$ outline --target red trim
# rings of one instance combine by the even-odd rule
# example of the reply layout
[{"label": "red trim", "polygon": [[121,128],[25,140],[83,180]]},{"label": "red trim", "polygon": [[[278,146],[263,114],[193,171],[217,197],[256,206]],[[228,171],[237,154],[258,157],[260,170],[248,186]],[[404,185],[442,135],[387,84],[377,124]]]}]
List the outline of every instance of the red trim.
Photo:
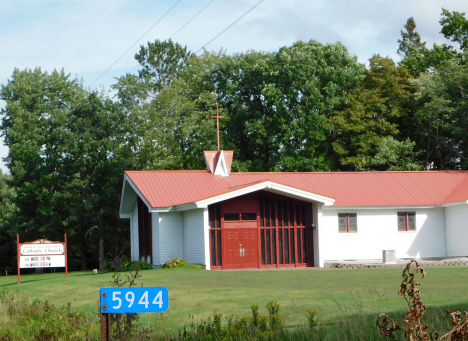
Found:
[{"label": "red trim", "polygon": [[68,265],[67,248],[67,233],[64,234],[65,248],[65,270],[66,278],[68,278]]},{"label": "red trim", "polygon": [[19,234],[17,234],[17,264],[18,280],[18,284],[20,284],[20,249],[19,238]]}]

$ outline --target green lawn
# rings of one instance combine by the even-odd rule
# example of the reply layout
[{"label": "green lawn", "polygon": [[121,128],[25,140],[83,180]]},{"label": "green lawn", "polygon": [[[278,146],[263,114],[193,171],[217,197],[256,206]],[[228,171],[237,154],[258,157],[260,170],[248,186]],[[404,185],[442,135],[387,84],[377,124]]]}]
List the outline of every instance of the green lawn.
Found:
[{"label": "green lawn", "polygon": [[[138,281],[145,286],[163,286],[168,288],[170,300],[168,312],[164,316],[171,330],[176,330],[189,322],[189,315],[195,315],[195,319],[209,316],[216,310],[224,314],[249,314],[251,305],[257,303],[262,307],[270,300],[279,302],[288,325],[293,325],[301,322],[306,309],[316,309],[322,321],[327,323],[344,314],[375,314],[382,312],[397,314],[400,321],[405,307],[405,301],[397,295],[400,287],[402,269],[321,269],[282,271],[207,271],[198,266],[191,265],[180,268],[141,271],[142,276]],[[64,305],[70,302],[75,311],[92,311],[97,309],[99,297],[99,288],[111,286],[111,273],[94,274],[90,272],[71,272],[66,280],[64,273],[23,275],[21,284],[17,285],[17,276],[0,277],[0,290],[22,290],[32,298],[48,300],[58,306]],[[420,280],[423,300],[428,308],[468,309],[468,267],[448,267],[446,268],[426,268],[428,274],[425,280]],[[148,324],[155,318],[152,314],[142,314],[142,320]]]}]

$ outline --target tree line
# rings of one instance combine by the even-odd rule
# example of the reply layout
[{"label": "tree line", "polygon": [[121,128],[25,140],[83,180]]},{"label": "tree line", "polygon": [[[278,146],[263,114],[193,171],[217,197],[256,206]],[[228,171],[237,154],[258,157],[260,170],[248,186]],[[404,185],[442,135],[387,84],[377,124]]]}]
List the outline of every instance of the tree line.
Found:
[{"label": "tree line", "polygon": [[413,18],[408,19],[397,43],[400,62],[375,53],[367,66],[359,64],[342,43],[324,45],[314,40],[297,42],[273,52],[250,51],[237,54],[206,52],[198,56],[172,40],[150,42],[134,56],[140,65],[138,74],[127,74],[118,78],[109,93],[87,89],[81,82],[62,71],[44,72],[40,68],[14,71],[10,79],[0,88],[0,98],[7,103],[1,111],[1,133],[10,152],[5,159],[10,174],[0,176],[0,269],[15,268],[15,234],[19,233],[23,241],[41,238],[62,241],[64,232],[68,234],[71,269],[102,266],[107,254],[129,249],[128,222],[117,219],[124,170],[205,169],[203,151],[217,149],[215,120],[216,104],[220,106],[222,148],[235,150],[232,171],[359,171],[468,169],[468,21],[464,14],[443,9],[440,21],[441,33],[451,43],[429,47],[422,41]]}]

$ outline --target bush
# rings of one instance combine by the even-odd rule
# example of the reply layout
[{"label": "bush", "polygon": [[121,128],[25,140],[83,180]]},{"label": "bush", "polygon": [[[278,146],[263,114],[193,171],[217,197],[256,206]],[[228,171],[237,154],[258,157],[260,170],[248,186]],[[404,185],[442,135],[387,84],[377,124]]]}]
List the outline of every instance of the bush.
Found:
[{"label": "bush", "polygon": [[127,261],[124,263],[123,270],[124,271],[128,271],[145,270],[149,270],[153,269],[152,265],[144,261]]},{"label": "bush", "polygon": [[113,264],[115,263],[108,260],[106,258],[104,262],[106,270],[111,271],[128,271],[145,270],[149,270],[153,269],[152,265],[144,261],[131,261],[123,260],[118,264]]},{"label": "bush", "polygon": [[175,259],[174,259],[165,263],[162,267],[165,268],[172,268],[187,265],[187,261],[183,259],[177,258]]}]

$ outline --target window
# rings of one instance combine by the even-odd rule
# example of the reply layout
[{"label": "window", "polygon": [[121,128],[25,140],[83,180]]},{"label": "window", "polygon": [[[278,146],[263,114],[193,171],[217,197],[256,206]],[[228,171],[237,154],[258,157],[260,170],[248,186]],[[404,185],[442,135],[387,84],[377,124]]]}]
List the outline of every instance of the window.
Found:
[{"label": "window", "polygon": [[239,215],[240,217],[239,213],[225,213],[224,216],[224,220],[227,221],[235,221],[239,220]]},{"label": "window", "polygon": [[415,223],[416,217],[416,213],[414,212],[397,212],[398,224],[398,231],[416,231],[416,221]]},{"label": "window", "polygon": [[339,227],[339,232],[345,233],[352,232],[357,232],[357,213],[338,213]]}]

